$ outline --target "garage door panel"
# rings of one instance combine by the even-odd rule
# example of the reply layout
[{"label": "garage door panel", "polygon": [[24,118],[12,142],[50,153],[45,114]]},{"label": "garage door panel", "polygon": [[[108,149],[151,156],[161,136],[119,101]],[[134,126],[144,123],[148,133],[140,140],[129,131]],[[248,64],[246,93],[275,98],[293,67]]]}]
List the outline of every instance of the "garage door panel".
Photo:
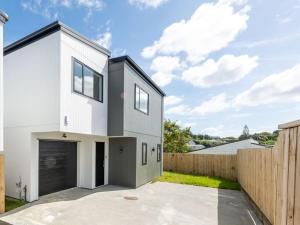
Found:
[{"label": "garage door panel", "polygon": [[70,188],[75,187],[77,183],[77,143],[73,142],[46,141],[45,141],[40,141],[39,152],[39,195],[43,195],[59,191]]}]

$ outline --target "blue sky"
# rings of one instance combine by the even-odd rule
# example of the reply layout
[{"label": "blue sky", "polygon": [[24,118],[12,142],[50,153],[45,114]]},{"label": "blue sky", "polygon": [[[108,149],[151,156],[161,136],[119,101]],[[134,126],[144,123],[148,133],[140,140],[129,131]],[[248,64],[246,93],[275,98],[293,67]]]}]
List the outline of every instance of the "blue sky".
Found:
[{"label": "blue sky", "polygon": [[128,54],[156,81],[167,94],[165,109],[165,117],[176,121],[183,126],[191,126],[193,132],[224,136],[236,136],[240,134],[244,125],[247,124],[251,132],[272,131],[276,129],[278,124],[298,119],[300,118],[300,33],[299,29],[300,15],[300,0],[271,1],[255,0],[219,0],[215,1],[191,0],[109,0],[16,0],[14,1],[0,1],[0,8],[8,14],[10,19],[5,28],[5,46],[56,20],[60,20],[79,32],[110,49],[114,56]]}]

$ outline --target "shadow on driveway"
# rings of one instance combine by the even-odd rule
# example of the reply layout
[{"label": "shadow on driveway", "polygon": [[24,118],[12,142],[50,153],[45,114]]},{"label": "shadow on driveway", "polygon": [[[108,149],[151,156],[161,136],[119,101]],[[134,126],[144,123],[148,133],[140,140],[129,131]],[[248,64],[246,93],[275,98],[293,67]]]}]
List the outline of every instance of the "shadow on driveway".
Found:
[{"label": "shadow on driveway", "polygon": [[261,221],[258,220],[255,214],[255,212],[251,205],[248,201],[245,196],[242,192],[238,191],[219,189],[218,192],[218,225],[262,225]]},{"label": "shadow on driveway", "polygon": [[[133,188],[128,188],[124,187],[109,185],[104,185],[106,186],[101,186],[97,188],[93,189],[79,188],[77,187],[50,194],[43,196],[40,197],[39,200],[28,203],[25,205],[0,215],[0,225],[2,225],[1,222],[1,217],[7,216],[8,215],[13,214],[36,205],[50,203],[66,201],[73,201],[96,193],[105,192],[112,192],[116,191],[129,190]],[[3,224],[9,224],[4,222],[3,222]]]}]

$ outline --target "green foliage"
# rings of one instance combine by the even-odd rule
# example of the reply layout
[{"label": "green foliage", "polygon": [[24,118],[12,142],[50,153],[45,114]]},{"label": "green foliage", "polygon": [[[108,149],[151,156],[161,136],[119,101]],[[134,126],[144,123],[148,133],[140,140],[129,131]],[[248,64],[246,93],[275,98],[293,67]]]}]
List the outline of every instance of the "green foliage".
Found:
[{"label": "green foliage", "polygon": [[225,189],[240,190],[240,187],[238,183],[221,178],[205,176],[200,176],[187,174],[183,174],[171,172],[165,172],[162,174],[164,175],[157,179],[162,182],[166,182],[184,184],[192,185],[196,186],[200,186],[216,188]]},{"label": "green foliage", "polygon": [[203,145],[207,148],[216,146],[228,143],[232,143],[237,141],[251,138],[257,141],[263,145],[274,145],[280,132],[277,130],[272,133],[264,132],[250,134],[249,129],[247,125],[244,126],[242,133],[238,138],[232,137],[227,137],[223,138],[216,136],[212,136],[204,134],[193,134],[189,128],[182,128],[175,122],[168,120],[166,120],[164,124],[165,129],[164,138],[164,152],[178,153],[187,152],[188,150],[188,143],[191,139],[197,144]]},{"label": "green foliage", "polygon": [[238,141],[238,138],[234,137],[226,137],[221,139],[223,140],[223,141],[227,143],[232,143]]},{"label": "green foliage", "polygon": [[27,202],[23,200],[16,199],[8,197],[6,197],[5,200],[5,212],[7,212],[19,207],[25,205]]},{"label": "green foliage", "polygon": [[277,130],[272,133],[267,132],[263,132],[251,134],[249,133],[249,129],[247,125],[245,125],[242,135],[240,135],[238,139],[241,140],[243,140],[251,138],[257,141],[261,144],[266,145],[273,145],[275,144],[279,134],[279,131]]},{"label": "green foliage", "polygon": [[190,128],[185,128],[183,129],[178,125],[176,123],[169,120],[164,121],[164,152],[178,153],[187,152],[188,150],[188,143],[191,139],[191,133]]}]

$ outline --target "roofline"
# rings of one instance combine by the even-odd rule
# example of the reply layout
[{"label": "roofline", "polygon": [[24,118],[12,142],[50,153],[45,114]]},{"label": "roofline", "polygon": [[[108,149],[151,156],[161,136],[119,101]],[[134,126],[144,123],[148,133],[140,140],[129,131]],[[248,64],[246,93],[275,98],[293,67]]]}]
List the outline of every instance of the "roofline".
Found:
[{"label": "roofline", "polygon": [[7,14],[1,10],[0,11],[0,21],[4,23],[6,23],[7,22],[9,18]]},{"label": "roofline", "polygon": [[[248,139],[233,141],[235,142],[225,143],[211,147],[208,147],[201,150],[207,150],[208,149],[217,147],[227,145],[236,143],[248,140],[252,140],[257,141],[252,138],[248,138]],[[266,145],[262,145],[258,143],[259,144],[251,142],[250,144],[259,145],[257,146],[262,146],[262,147]]]},{"label": "roofline", "polygon": [[58,31],[62,31],[67,34],[82,42],[99,51],[105,54],[110,57],[111,53],[110,51],[96,43],[90,40],[76,31],[59,21],[56,21],[32,33],[9,45],[4,48],[4,55],[10,54],[11,53],[32,43],[50,35]]},{"label": "roofline", "polygon": [[127,62],[140,74],[143,79],[144,79],[155,89],[163,96],[167,96],[166,95],[150,77],[140,68],[130,56],[126,55],[110,59],[110,62],[115,63],[126,61]]}]

